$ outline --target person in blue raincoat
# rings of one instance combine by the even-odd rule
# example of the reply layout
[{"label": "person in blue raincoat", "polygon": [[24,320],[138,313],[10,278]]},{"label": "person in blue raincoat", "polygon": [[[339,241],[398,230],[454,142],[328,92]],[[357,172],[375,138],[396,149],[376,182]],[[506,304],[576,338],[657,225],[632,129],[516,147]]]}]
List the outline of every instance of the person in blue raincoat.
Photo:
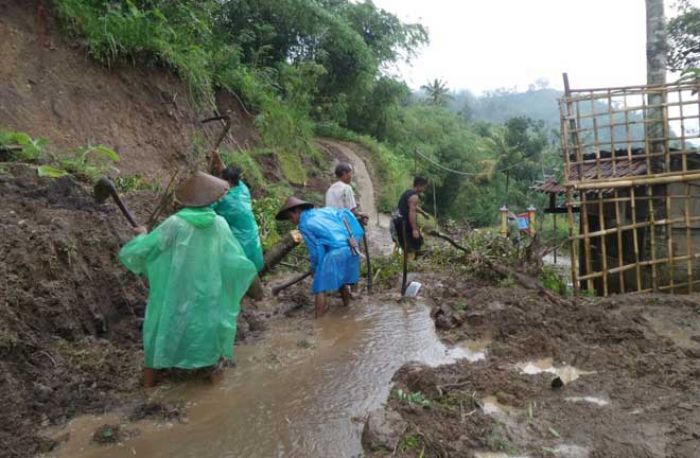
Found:
[{"label": "person in blue raincoat", "polygon": [[312,204],[291,196],[275,217],[279,220],[290,220],[298,226],[308,250],[313,274],[312,292],[315,296],[315,314],[317,318],[325,313],[326,305],[326,293],[337,291],[341,293],[344,305],[348,305],[351,298],[350,287],[358,282],[360,273],[360,257],[357,241],[362,238],[364,231],[352,212],[347,209],[326,208],[314,209]]},{"label": "person in blue raincoat", "polygon": [[134,228],[138,235],[124,246],[119,253],[120,261],[132,272],[147,276],[149,284],[149,294],[143,327],[144,363],[144,387],[152,387],[156,382],[156,370],[170,368],[194,369],[212,367],[212,382],[220,376],[219,364],[221,360],[231,358],[241,300],[257,272],[255,265],[249,260],[224,219],[209,207],[229,190],[227,182],[198,171],[176,190],[176,199],[184,208],[166,219],[149,234],[144,227]]}]

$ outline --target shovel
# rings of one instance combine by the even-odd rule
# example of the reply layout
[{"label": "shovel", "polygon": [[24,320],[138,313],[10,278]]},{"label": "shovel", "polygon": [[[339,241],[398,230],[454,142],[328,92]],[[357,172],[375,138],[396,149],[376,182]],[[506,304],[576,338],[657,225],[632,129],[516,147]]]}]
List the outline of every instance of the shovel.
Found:
[{"label": "shovel", "polygon": [[121,199],[118,194],[114,183],[107,177],[103,176],[94,184],[94,194],[98,203],[103,203],[110,197],[112,197],[120,209],[133,228],[138,226],[133,216]]}]

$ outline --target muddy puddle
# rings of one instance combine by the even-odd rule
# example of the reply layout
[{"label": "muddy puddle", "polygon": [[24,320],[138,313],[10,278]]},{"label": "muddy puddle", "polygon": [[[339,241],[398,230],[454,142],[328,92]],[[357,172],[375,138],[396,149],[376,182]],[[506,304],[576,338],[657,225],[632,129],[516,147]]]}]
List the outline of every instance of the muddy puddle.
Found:
[{"label": "muddy puddle", "polygon": [[544,373],[552,374],[560,378],[564,384],[570,383],[585,375],[592,375],[597,373],[594,371],[586,371],[564,364],[560,366],[555,366],[552,358],[545,358],[540,360],[525,362],[517,365],[517,367],[523,374],[534,375]]},{"label": "muddy puddle", "polygon": [[[139,436],[108,447],[91,444],[87,433],[71,434],[71,439],[55,456],[77,457],[124,456],[232,457],[237,456],[357,456],[361,454],[361,431],[365,415],[385,401],[389,394],[391,377],[399,367],[411,360],[437,366],[463,358],[474,362],[486,357],[485,343],[476,342],[449,349],[438,340],[426,304],[400,304],[388,302],[383,304],[356,303],[348,309],[334,308],[320,320],[296,319],[273,323],[264,342],[253,345],[239,345],[235,351],[237,367],[228,370],[224,382],[215,387],[198,382],[189,382],[160,388],[152,396],[157,400],[185,402],[190,405],[187,424],[141,427]],[[93,419],[87,424],[96,428],[105,423]]]}]

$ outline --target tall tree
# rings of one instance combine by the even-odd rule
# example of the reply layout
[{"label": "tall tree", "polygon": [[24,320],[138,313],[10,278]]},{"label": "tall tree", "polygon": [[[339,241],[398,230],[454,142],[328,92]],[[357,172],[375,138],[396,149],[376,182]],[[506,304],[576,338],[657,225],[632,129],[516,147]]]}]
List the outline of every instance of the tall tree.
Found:
[{"label": "tall tree", "polygon": [[[663,0],[645,0],[646,12],[646,43],[647,65],[647,85],[661,85],[666,83],[667,51],[666,29]],[[653,92],[648,95],[648,103],[650,107],[645,115],[649,122],[646,135],[651,142],[653,151],[658,152],[662,151],[664,147],[663,139],[665,130],[664,121],[664,110],[663,106],[666,97],[663,93]]]},{"label": "tall tree", "polygon": [[646,10],[646,40],[647,62],[647,84],[665,84],[666,80],[667,54],[668,47],[667,42],[663,0],[645,0]]}]

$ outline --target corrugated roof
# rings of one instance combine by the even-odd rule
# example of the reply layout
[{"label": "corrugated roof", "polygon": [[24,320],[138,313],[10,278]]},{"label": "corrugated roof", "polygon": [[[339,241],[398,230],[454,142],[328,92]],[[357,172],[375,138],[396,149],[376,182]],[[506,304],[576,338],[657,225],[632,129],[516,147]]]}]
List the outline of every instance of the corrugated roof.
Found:
[{"label": "corrugated roof", "polygon": [[[639,176],[647,173],[647,168],[646,157],[638,154],[642,150],[633,150],[631,159],[626,150],[615,151],[615,157],[614,161],[609,159],[612,157],[611,152],[601,151],[600,156],[605,162],[580,164],[571,166],[569,181],[585,181],[606,180],[614,178],[622,178],[632,176]],[[563,184],[558,182],[555,178],[550,177],[542,181],[536,182],[532,189],[539,192],[562,194],[566,192],[566,188]],[[584,160],[595,160],[595,155],[585,155]],[[611,190],[605,189],[599,191],[608,192]],[[579,178],[579,170],[582,177],[582,179]]]}]

